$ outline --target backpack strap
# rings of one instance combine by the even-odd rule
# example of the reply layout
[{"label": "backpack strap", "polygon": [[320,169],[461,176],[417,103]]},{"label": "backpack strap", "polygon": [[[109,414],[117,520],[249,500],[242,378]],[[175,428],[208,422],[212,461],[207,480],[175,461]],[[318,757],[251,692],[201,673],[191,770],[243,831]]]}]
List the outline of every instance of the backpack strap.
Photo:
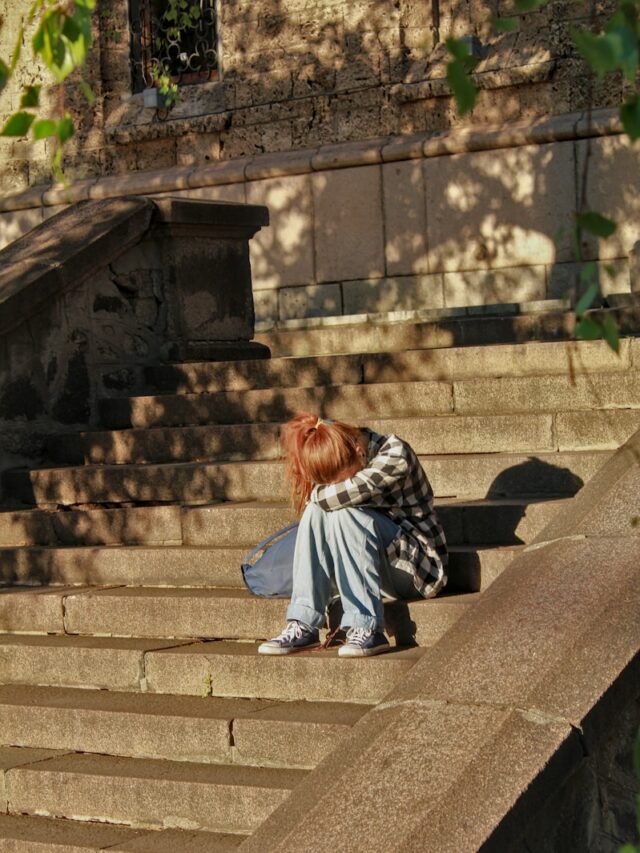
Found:
[{"label": "backpack strap", "polygon": [[281,537],[295,528],[298,524],[298,522],[294,522],[289,524],[273,533],[259,543],[248,553],[244,559],[243,563],[250,563],[259,552],[266,549],[274,540]]}]

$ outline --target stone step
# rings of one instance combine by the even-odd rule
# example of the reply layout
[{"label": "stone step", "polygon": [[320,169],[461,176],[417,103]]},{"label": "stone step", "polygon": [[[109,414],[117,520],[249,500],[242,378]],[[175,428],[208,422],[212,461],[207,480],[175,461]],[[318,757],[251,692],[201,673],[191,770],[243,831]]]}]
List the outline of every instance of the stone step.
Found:
[{"label": "stone step", "polygon": [[10,768],[5,774],[10,812],[126,824],[138,827],[162,827],[170,826],[218,832],[247,833],[259,826],[287,797],[290,790],[307,775],[305,770],[237,766],[116,757],[77,753],[67,753],[41,761]]},{"label": "stone step", "polygon": [[[284,465],[280,462],[215,463],[191,463],[29,469],[15,469],[5,472],[2,481],[6,494],[28,505],[51,507],[91,504],[152,503],[165,502],[198,505],[219,501],[258,501],[267,496],[274,501],[285,501],[288,497],[284,477]],[[532,495],[572,495],[588,480],[610,455],[610,451],[571,451],[550,453],[492,453],[457,455],[435,455],[421,458],[437,497],[461,497],[477,499],[489,494],[494,497]]]},{"label": "stone step", "polygon": [[[148,638],[164,636],[172,638],[205,638],[250,640],[265,639],[278,634],[284,624],[288,600],[258,598],[241,589],[121,587],[74,590],[66,587],[60,594],[64,607],[61,631],[70,634]],[[435,644],[477,599],[477,593],[442,596],[427,601],[393,602],[385,605],[385,614],[388,631],[401,646],[415,641],[422,646]],[[17,591],[11,595],[4,594],[3,599],[19,598],[22,593]]]},{"label": "stone step", "polygon": [[[640,408],[566,412],[551,412],[499,415],[445,415],[415,418],[369,419],[367,426],[383,434],[396,433],[409,442],[417,453],[425,454],[571,450],[578,449],[615,449],[627,440],[640,425]],[[279,445],[280,424],[239,424],[224,426],[157,427],[150,428],[84,432],[53,437],[48,441],[48,456],[55,462],[74,465],[91,464],[105,465],[209,461],[253,461],[278,459],[281,453]]]},{"label": "stone step", "polygon": [[312,768],[335,747],[369,706],[350,703],[280,702],[265,700],[127,693],[70,688],[35,687],[23,685],[0,685],[0,728],[5,745],[133,757],[206,763]]},{"label": "stone step", "polygon": [[[314,321],[304,320],[283,324],[283,328],[259,332],[254,339],[270,348],[273,357],[306,356],[361,352],[392,352],[419,349],[432,349],[549,341],[565,341],[573,338],[576,318],[571,312],[548,310],[543,313],[528,313],[524,307],[506,306],[498,310],[509,311],[501,316],[495,316],[495,306],[479,306],[471,309],[448,309],[428,312],[422,319],[413,312],[396,312],[395,316],[354,316],[319,318]],[[621,334],[637,334],[637,311],[621,309],[607,312],[615,317]],[[452,311],[460,316],[451,316]]]},{"label": "stone step", "polygon": [[[0,632],[32,634],[57,633],[126,638],[206,638],[251,640],[268,638],[278,633],[284,624],[288,601],[284,599],[266,599],[253,596],[245,589],[164,587],[55,587],[11,587],[0,590]],[[385,605],[387,629],[400,645],[416,641],[421,645],[432,645],[443,635],[476,599],[477,593],[442,596],[428,601],[394,602]]]},{"label": "stone step", "polygon": [[21,815],[2,815],[0,817],[0,849],[5,853],[94,853],[99,850],[109,849],[114,853],[202,853],[232,853],[247,836],[239,834],[226,834],[175,829],[149,830],[96,822],[88,822]]},{"label": "stone step", "polygon": [[[145,506],[110,509],[76,509],[56,511],[33,509],[0,511],[0,547],[37,545],[46,546],[128,545],[152,543],[159,545],[177,545],[182,543],[182,512],[180,506]],[[0,571],[5,567],[0,562]]]},{"label": "stone step", "polygon": [[210,642],[182,646],[146,654],[145,660],[146,687],[153,692],[195,695],[201,694],[204,685],[210,686],[215,695],[251,698],[277,699],[374,704],[382,700],[425,651],[417,647],[391,651],[366,660],[339,658],[336,649],[304,652],[288,656],[261,656],[257,654],[257,646],[252,643]]},{"label": "stone step", "polygon": [[172,395],[160,395],[104,399],[98,403],[103,424],[114,429],[285,421],[300,411],[318,412],[327,417],[352,421],[355,414],[361,423],[384,413],[385,417],[414,418],[437,414],[497,414],[627,408],[640,408],[640,372],[633,370],[581,375],[508,377],[350,385],[329,385],[325,387],[269,389],[251,391]]},{"label": "stone step", "polygon": [[[512,497],[464,501],[441,499],[436,502],[436,511],[445,531],[448,544],[454,546],[458,545],[519,544],[530,541],[565,505],[566,498],[539,500]],[[250,547],[285,525],[295,521],[295,513],[287,504],[251,503],[225,503],[201,507],[185,507],[182,512],[183,543],[190,545],[214,545],[218,547],[232,547],[240,544]]]},{"label": "stone step", "polygon": [[164,694],[268,699],[295,701],[371,704],[381,700],[425,651],[419,647],[392,651],[366,661],[338,658],[336,650],[313,651],[279,658],[258,656],[255,643],[241,642],[89,637],[63,635],[53,636],[31,636],[0,634],[0,683],[136,692],[145,691]]},{"label": "stone step", "polygon": [[[248,549],[274,531],[295,520],[295,512],[286,504],[264,503],[227,503],[199,507],[162,506],[158,507],[126,507],[111,509],[70,509],[55,511],[32,509],[0,512],[0,548],[10,549],[24,546],[77,547],[121,545],[125,546],[152,545],[168,547],[182,545]],[[529,539],[552,517],[562,504],[553,499],[537,501],[527,498],[487,499],[475,501],[437,500],[436,507],[450,544],[518,544]],[[4,550],[4,580],[10,580],[11,552]],[[87,549],[85,557],[89,558],[93,552]]]},{"label": "stone step", "polygon": [[[0,548],[0,581],[12,585],[108,585],[187,587],[220,587],[243,588],[243,581],[240,566],[249,549],[250,545],[239,547],[184,546],[119,546],[58,548],[33,546]],[[449,588],[458,591],[478,591],[485,588],[501,573],[518,551],[514,546],[493,547],[459,546],[450,547]]]},{"label": "stone step", "polygon": [[622,339],[619,354],[614,353],[604,341],[543,342],[423,350],[417,349],[401,352],[273,358],[265,361],[213,362],[188,363],[152,366],[145,369],[145,379],[149,386],[165,393],[211,393],[225,391],[242,391],[274,387],[313,387],[329,385],[459,379],[493,376],[524,376],[615,371],[628,369],[632,364],[632,347],[640,367],[640,349],[637,341]]}]

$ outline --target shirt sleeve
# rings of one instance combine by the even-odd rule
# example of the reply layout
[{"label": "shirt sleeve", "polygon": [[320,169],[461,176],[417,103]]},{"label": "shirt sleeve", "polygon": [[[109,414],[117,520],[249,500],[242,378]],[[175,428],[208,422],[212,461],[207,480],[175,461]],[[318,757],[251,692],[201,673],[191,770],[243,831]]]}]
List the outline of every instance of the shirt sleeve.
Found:
[{"label": "shirt sleeve", "polygon": [[408,471],[409,463],[407,451],[403,443],[395,435],[390,435],[365,467],[350,478],[333,484],[319,485],[315,486],[310,495],[310,501],[317,504],[323,509],[329,511],[345,507],[360,506],[378,502],[380,498],[390,491],[398,488]]}]

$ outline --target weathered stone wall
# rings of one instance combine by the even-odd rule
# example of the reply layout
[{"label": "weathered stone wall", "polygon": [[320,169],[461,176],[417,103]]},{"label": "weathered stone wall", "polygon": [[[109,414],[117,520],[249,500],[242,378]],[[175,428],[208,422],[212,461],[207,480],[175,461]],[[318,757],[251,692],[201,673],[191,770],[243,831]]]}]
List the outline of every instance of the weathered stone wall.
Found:
[{"label": "weathered stone wall", "polygon": [[143,366],[187,356],[191,347],[215,348],[218,357],[259,357],[269,352],[249,340],[254,336],[248,239],[267,219],[265,209],[165,200],[154,204],[145,199],[115,199],[86,203],[73,207],[0,254],[0,468],[36,460],[43,454],[46,436],[74,425],[96,425],[98,418],[98,399],[120,394],[138,384]]},{"label": "weathered stone wall", "polygon": [[[586,17],[588,4],[554,0],[547,9],[523,16],[521,32],[497,36],[486,26],[490,14],[501,12],[496,1],[442,0],[437,4],[413,0],[231,0],[220,4],[221,80],[182,88],[182,102],[167,115],[143,106],[142,94],[131,96],[127,2],[100,0],[95,19],[95,43],[87,71],[97,98],[92,107],[84,101],[76,80],[66,84],[63,105],[77,116],[78,132],[68,149],[66,167],[70,177],[116,174],[145,169],[200,164],[270,152],[304,149],[335,142],[446,129],[450,127],[523,120],[584,109],[587,95],[586,70],[571,47],[567,26]],[[449,34],[478,37],[481,60],[476,74],[480,92],[477,107],[463,119],[458,118],[444,76],[446,58],[442,43]],[[3,194],[42,181],[48,176],[48,143],[30,147],[21,142],[5,142],[0,152],[0,181]],[[0,0],[2,55],[7,55],[20,18],[30,6],[30,0]],[[619,103],[621,82],[595,91],[595,107]],[[15,87],[3,95],[0,118],[18,106]],[[37,70],[29,68],[29,80],[39,79]],[[439,20],[433,17],[434,6],[439,6]],[[599,15],[610,4],[598,4]]]},{"label": "weathered stone wall", "polygon": [[[410,309],[447,310],[499,303],[522,303],[575,296],[581,289],[570,233],[581,180],[581,167],[590,149],[589,206],[618,221],[618,231],[608,240],[590,239],[583,248],[585,259],[595,259],[604,296],[640,290],[637,244],[640,238],[640,152],[619,134],[608,113],[595,115],[591,132],[604,134],[587,139],[587,119],[579,114],[495,131],[453,131],[444,135],[338,145],[214,164],[103,179],[74,187],[77,197],[100,197],[135,192],[202,199],[266,204],[271,212],[271,226],[250,242],[256,316],[259,322]],[[35,206],[11,211],[9,201],[0,206],[0,245],[7,243],[58,208],[65,195],[63,191],[35,191],[21,203]]]}]

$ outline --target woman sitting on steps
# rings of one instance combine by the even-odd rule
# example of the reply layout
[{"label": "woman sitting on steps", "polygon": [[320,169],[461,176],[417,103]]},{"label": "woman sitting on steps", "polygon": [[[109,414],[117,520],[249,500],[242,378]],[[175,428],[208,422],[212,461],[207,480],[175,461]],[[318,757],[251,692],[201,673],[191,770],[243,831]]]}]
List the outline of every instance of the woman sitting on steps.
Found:
[{"label": "woman sitting on steps", "polygon": [[339,656],[370,656],[390,648],[384,633],[383,600],[426,598],[436,595],[446,584],[447,551],[444,533],[433,509],[433,492],[422,466],[411,447],[395,435],[384,435],[304,412],[283,425],[282,441],[294,506],[301,516],[297,534],[293,566],[293,592],[287,612],[288,623],[280,635],[258,646],[261,654],[282,655],[319,645],[319,629],[324,623],[334,580],[342,601],[343,613],[340,627],[346,630],[346,642],[338,651]]}]

